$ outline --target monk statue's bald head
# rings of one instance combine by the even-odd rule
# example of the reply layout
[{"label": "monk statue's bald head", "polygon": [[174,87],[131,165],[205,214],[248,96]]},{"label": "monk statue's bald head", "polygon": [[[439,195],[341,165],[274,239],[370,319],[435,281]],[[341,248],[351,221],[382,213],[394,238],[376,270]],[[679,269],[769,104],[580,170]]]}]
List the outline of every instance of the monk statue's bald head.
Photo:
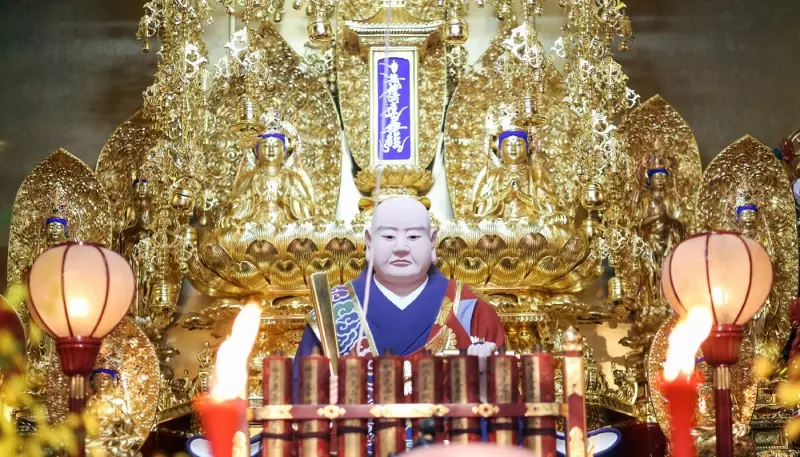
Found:
[{"label": "monk statue's bald head", "polygon": [[367,255],[371,256],[377,280],[395,293],[402,296],[413,291],[427,279],[428,272],[435,258],[435,232],[432,228],[430,216],[424,205],[415,199],[408,197],[395,197],[384,201],[377,206],[373,214],[372,228],[366,232]]}]

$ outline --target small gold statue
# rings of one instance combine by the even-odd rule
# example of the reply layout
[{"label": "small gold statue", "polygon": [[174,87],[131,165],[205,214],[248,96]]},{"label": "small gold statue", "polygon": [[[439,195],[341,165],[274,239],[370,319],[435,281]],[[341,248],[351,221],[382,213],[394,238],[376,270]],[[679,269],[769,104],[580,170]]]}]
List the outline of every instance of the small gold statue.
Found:
[{"label": "small gold statue", "polygon": [[230,207],[220,224],[229,225],[238,221],[245,222],[264,222],[277,223],[307,219],[315,215],[313,191],[310,179],[302,167],[302,162],[298,156],[294,157],[292,166],[287,166],[285,162],[295,149],[292,143],[283,133],[271,132],[261,136],[253,151],[255,155],[254,165],[250,164],[253,159],[249,154],[244,156],[232,189]]},{"label": "small gold statue", "polygon": [[[762,244],[769,254],[773,257],[773,252],[769,237],[764,236],[763,230],[760,229],[761,223],[758,207],[751,196],[750,192],[744,191],[739,191],[736,200],[736,225],[739,232],[744,236]],[[770,293],[764,305],[754,316],[750,325],[750,336],[754,343],[758,354],[764,356],[768,356],[773,362],[777,363],[780,356],[778,347],[770,347],[766,344],[769,337],[767,333],[775,325],[769,322],[771,314],[775,312],[774,306],[775,300],[774,293]]]},{"label": "small gold statue", "polygon": [[[43,335],[38,345],[29,347],[27,357],[27,374],[29,383],[31,387],[31,394],[37,397],[43,394],[42,388],[48,380],[46,373],[48,365],[54,363],[57,357],[54,340],[48,336]],[[66,208],[64,204],[53,209],[52,215],[46,219],[44,226],[44,233],[39,244],[35,257],[31,260],[31,264],[44,251],[58,244],[68,241],[68,233],[69,223],[64,212]],[[26,269],[26,271],[30,269],[30,264]]]},{"label": "small gold statue", "polygon": [[133,181],[134,196],[134,200],[132,204],[126,207],[123,219],[124,226],[120,233],[120,248],[124,254],[129,252],[138,240],[142,239],[145,234],[149,233],[149,228],[151,221],[151,201],[149,185],[147,180],[142,178],[138,178]]},{"label": "small gold statue", "polygon": [[86,402],[86,412],[97,420],[98,430],[97,436],[87,438],[87,454],[93,457],[127,457],[136,455],[141,443],[140,438],[135,435],[133,424],[126,402],[118,392],[119,382],[119,374],[115,370],[104,368],[94,369],[90,378],[93,394]]},{"label": "small gold statue", "polygon": [[[498,134],[496,148],[492,147],[489,153],[487,166],[479,174],[473,193],[473,209],[475,216],[480,218],[489,217],[512,219],[527,217],[534,220],[556,214],[555,199],[546,182],[546,176],[539,162],[530,158],[528,135],[525,131],[515,127],[511,127]],[[499,154],[501,163],[497,163],[497,157],[493,154]]]},{"label": "small gold statue", "polygon": [[613,360],[611,363],[612,372],[614,383],[617,388],[616,395],[620,400],[633,404],[635,402],[637,395],[637,384],[634,376],[633,376],[623,367],[619,367]]},{"label": "small gold statue", "polygon": [[647,266],[648,280],[646,285],[649,289],[649,303],[653,304],[657,303],[660,296],[659,281],[663,261],[669,252],[685,237],[685,227],[681,221],[678,207],[668,194],[668,185],[669,171],[656,156],[647,172],[648,191],[639,205],[639,228],[641,236],[648,246]]},{"label": "small gold statue", "polygon": [[125,209],[123,229],[119,233],[118,240],[120,252],[124,255],[134,270],[137,283],[136,296],[132,311],[135,316],[139,316],[144,312],[150,292],[150,271],[145,263],[145,256],[142,251],[146,248],[139,243],[153,234],[150,228],[151,218],[151,199],[149,191],[149,185],[146,179],[136,178],[133,183],[135,197],[133,204]]},{"label": "small gold statue", "polygon": [[51,213],[47,218],[43,227],[44,232],[39,239],[40,240],[36,255],[31,261],[31,264],[42,252],[55,245],[68,241],[69,231],[75,231],[74,227],[70,227],[70,218],[68,214],[77,215],[69,210],[69,198],[60,191],[59,195],[55,197],[52,208]]},{"label": "small gold statue", "polygon": [[54,216],[46,219],[46,230],[44,243],[40,247],[37,253],[37,256],[50,247],[68,241],[67,234],[68,220],[62,217]]},{"label": "small gold statue", "polygon": [[519,353],[529,353],[533,351],[536,345],[541,342],[539,337],[535,333],[533,329],[533,325],[529,323],[523,323],[519,328],[517,334],[517,341]]}]

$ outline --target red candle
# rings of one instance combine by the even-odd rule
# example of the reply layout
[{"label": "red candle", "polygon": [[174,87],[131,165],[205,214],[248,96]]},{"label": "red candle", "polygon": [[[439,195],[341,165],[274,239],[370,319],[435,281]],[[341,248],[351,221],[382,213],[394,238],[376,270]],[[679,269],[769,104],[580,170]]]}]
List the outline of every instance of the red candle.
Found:
[{"label": "red candle", "polygon": [[247,435],[247,401],[241,398],[218,400],[206,395],[202,395],[195,398],[194,405],[200,416],[205,433],[210,442],[213,457],[249,456],[249,439]]},{"label": "red candle", "polygon": [[681,372],[674,380],[667,380],[662,377],[660,389],[667,400],[667,406],[669,418],[670,435],[669,444],[672,457],[692,457],[696,456],[693,437],[691,431],[694,426],[697,401],[697,387],[702,381],[702,375],[696,372],[689,374]]},{"label": "red candle", "polygon": [[231,457],[250,456],[250,450],[247,417],[247,370],[248,358],[257,335],[260,321],[260,308],[255,304],[247,304],[234,321],[231,336],[221,344],[217,354],[213,383],[210,395],[199,395],[194,402],[194,407],[198,411],[206,435],[210,443],[213,457]]}]

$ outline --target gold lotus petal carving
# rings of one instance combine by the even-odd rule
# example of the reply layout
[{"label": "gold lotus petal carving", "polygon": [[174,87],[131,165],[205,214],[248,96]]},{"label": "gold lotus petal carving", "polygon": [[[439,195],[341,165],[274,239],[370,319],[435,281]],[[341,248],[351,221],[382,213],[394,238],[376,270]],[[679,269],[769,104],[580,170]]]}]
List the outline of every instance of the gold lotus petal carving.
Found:
[{"label": "gold lotus petal carving", "polygon": [[341,270],[338,264],[330,257],[319,257],[311,260],[305,269],[306,275],[308,277],[314,273],[320,272],[324,272],[327,276],[330,284],[341,284]]},{"label": "gold lotus petal carving", "polygon": [[503,286],[512,286],[519,283],[525,276],[525,264],[517,257],[503,257],[492,267],[491,276],[491,281],[496,284]]},{"label": "gold lotus petal carving", "polygon": [[344,282],[352,280],[358,277],[367,265],[367,258],[352,258],[347,261],[342,271],[342,279]]},{"label": "gold lotus petal carving", "polygon": [[469,284],[485,284],[489,278],[489,268],[485,260],[484,260],[479,257],[464,257],[455,266],[453,274],[454,279],[463,281]]},{"label": "gold lotus petal carving", "polygon": [[304,277],[302,268],[293,260],[283,260],[279,259],[274,262],[270,268],[270,278],[272,283],[280,287],[291,289],[297,288],[304,285]]},{"label": "gold lotus petal carving", "polygon": [[[219,244],[200,241],[200,262],[190,261],[191,282],[202,291],[210,291],[215,297],[242,296],[255,293],[278,294],[283,290],[306,290],[306,277],[313,272],[324,271],[334,284],[355,279],[365,267],[363,231],[355,226],[305,222],[285,225],[260,232],[271,234],[264,238],[255,237],[256,229],[216,229],[207,237],[239,250],[231,252]],[[569,235],[564,228],[525,223],[509,224],[503,221],[487,220],[478,224],[447,222],[438,224],[441,234],[436,265],[448,277],[462,281],[474,287],[530,287],[556,293],[571,293],[581,291],[602,273],[598,261],[588,256],[588,244],[585,238]]]}]

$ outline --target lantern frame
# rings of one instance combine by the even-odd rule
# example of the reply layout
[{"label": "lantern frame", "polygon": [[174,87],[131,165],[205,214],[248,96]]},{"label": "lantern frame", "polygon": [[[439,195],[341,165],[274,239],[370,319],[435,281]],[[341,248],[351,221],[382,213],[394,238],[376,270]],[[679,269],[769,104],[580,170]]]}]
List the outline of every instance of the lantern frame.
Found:
[{"label": "lantern frame", "polygon": [[[689,309],[683,302],[673,280],[672,268],[675,254],[685,241],[706,237],[704,257],[706,273],[705,279],[708,289],[708,304],[702,303],[694,306],[708,306],[714,322],[708,337],[701,345],[703,355],[708,364],[714,368],[714,382],[716,433],[716,448],[718,457],[733,457],[732,410],[730,366],[734,365],[739,359],[741,343],[743,336],[743,327],[763,306],[774,285],[775,278],[774,263],[765,248],[756,241],[733,231],[711,231],[697,234],[683,240],[673,248],[665,260],[660,283],[661,293],[676,313],[684,316]],[[716,235],[726,235],[733,236],[742,241],[748,256],[750,272],[747,288],[732,323],[720,323],[717,315],[709,262],[709,247],[711,238]],[[740,318],[750,302],[755,270],[753,263],[753,252],[745,240],[757,243],[764,251],[770,263],[771,271],[767,293],[762,301],[747,319],[740,322]],[[665,277],[669,280],[674,302],[666,292]],[[724,306],[731,306],[728,301]]]},{"label": "lantern frame", "polygon": [[[26,305],[34,322],[56,341],[56,348],[63,371],[69,378],[69,411],[75,413],[82,413],[86,402],[86,378],[93,369],[103,338],[115,328],[128,312],[135,294],[136,284],[136,277],[127,260],[118,253],[99,243],[87,242],[64,242],[52,246],[39,255],[34,261],[26,276],[26,281],[29,291]],[[67,281],[67,255],[71,248],[76,246],[95,248],[99,253],[105,268],[105,291],[98,296],[103,296],[102,309],[94,316],[95,322],[87,319],[88,327],[84,325],[83,332],[76,332],[72,325],[81,322],[74,317],[80,315],[74,306],[68,306]],[[54,322],[43,319],[41,311],[37,305],[33,287],[50,284],[59,281],[64,321],[59,333],[55,332],[52,327]],[[60,277],[53,279],[53,275],[36,276],[32,274],[41,255],[56,249],[64,249],[57,261],[61,262]],[[81,425],[75,429],[78,448],[77,456],[85,456],[85,431]],[[114,284],[114,288],[122,286],[119,297],[112,294],[113,275],[125,270],[129,271],[131,283],[127,283],[127,277]],[[85,280],[92,272],[68,276],[70,282]],[[118,318],[113,315],[107,315],[109,306],[116,307]],[[109,260],[109,255],[118,257],[112,269]],[[86,327],[91,329],[87,336],[75,333],[85,333]],[[125,306],[125,311],[120,313],[120,306]],[[115,300],[109,305],[112,296]],[[125,298],[129,291],[131,297]],[[87,303],[87,308],[91,305],[96,303]],[[32,280],[40,284],[31,284]],[[66,321],[66,329],[62,326]],[[98,329],[103,331],[98,335]]]},{"label": "lantern frame", "polygon": [[[752,266],[753,253],[744,241],[746,239],[758,243],[758,241],[746,237],[735,231],[715,230],[692,235],[686,238],[673,248],[664,261],[660,283],[661,293],[675,312],[682,316],[686,314],[689,308],[684,305],[672,279],[674,255],[682,244],[690,240],[706,237],[705,245],[706,275],[705,279],[708,289],[709,306],[715,326],[724,325],[742,326],[750,320],[737,324],[745,308],[752,288],[753,276],[755,270]],[[729,324],[725,323],[721,324],[717,316],[714,294],[712,290],[711,275],[708,264],[709,240],[715,235],[726,235],[736,237],[742,242],[750,260],[750,277],[747,291],[744,297],[744,301],[739,305],[739,309],[735,319]],[[773,268],[770,277],[770,284],[767,290],[773,290],[775,278],[774,265],[771,258],[767,253]],[[670,278],[671,294],[666,293],[664,277],[667,272]],[[763,307],[763,303],[754,311],[753,316]],[[675,297],[676,302],[669,299],[670,295]]]}]

